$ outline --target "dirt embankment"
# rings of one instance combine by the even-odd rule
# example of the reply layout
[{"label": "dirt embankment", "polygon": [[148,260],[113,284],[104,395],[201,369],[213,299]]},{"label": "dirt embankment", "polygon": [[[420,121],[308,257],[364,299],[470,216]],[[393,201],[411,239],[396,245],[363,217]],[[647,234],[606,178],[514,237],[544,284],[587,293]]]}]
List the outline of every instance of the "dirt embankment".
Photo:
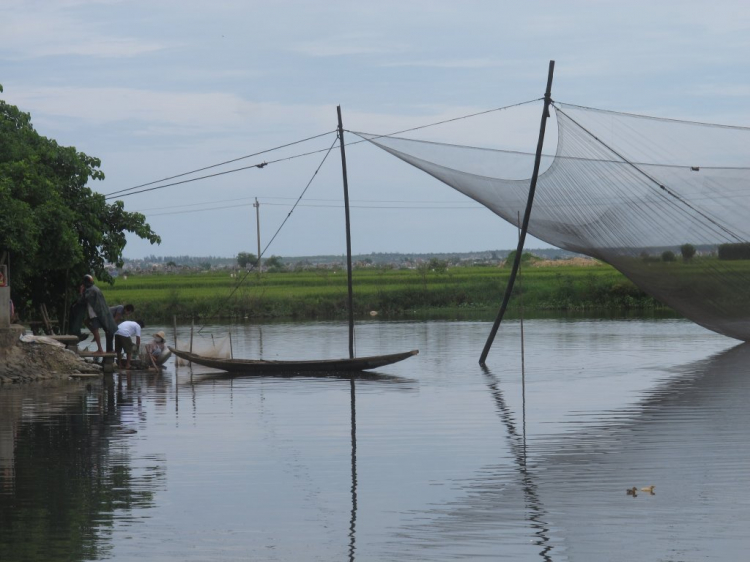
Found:
[{"label": "dirt embankment", "polygon": [[34,342],[28,343],[16,340],[10,345],[0,346],[0,384],[9,383],[27,382],[46,379],[63,378],[73,375],[101,373],[101,366],[87,362],[74,352],[59,346]]}]

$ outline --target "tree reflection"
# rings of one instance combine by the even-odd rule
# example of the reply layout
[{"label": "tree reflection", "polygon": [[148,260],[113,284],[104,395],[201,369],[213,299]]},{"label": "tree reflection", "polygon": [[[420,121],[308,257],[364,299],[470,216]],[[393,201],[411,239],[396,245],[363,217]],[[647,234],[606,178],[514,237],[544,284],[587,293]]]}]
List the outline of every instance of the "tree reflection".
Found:
[{"label": "tree reflection", "polygon": [[104,558],[112,547],[107,541],[119,512],[151,506],[155,486],[160,477],[142,476],[131,465],[129,441],[135,431],[128,420],[136,420],[136,406],[122,394],[117,395],[111,377],[108,384],[92,386],[79,384],[49,385],[3,391],[0,397],[0,427],[6,428],[12,428],[13,448],[4,447],[0,480],[0,560],[87,560]]}]

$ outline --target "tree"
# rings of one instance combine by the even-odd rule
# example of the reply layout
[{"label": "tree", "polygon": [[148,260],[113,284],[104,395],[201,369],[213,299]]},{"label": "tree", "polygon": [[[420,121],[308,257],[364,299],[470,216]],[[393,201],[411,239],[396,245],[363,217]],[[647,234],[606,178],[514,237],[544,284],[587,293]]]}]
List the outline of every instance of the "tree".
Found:
[{"label": "tree", "polygon": [[108,204],[102,194],[94,193],[87,185],[89,180],[100,180],[104,178],[99,159],[88,156],[72,147],[62,147],[53,140],[42,136],[32,127],[30,115],[0,99],[0,252],[7,250],[11,256],[11,275],[13,300],[20,312],[44,303],[50,313],[61,320],[85,274],[91,272],[98,280],[112,283],[113,279],[105,269],[106,264],[123,265],[122,254],[126,244],[126,232],[131,232],[153,244],[161,241],[146,222],[143,214],[125,211],[121,200]]},{"label": "tree", "polygon": [[668,251],[664,251],[661,255],[663,261],[666,262],[674,262],[676,258],[676,257],[673,251],[667,250]]},{"label": "tree", "polygon": [[432,257],[429,261],[428,264],[429,269],[436,273],[441,274],[446,272],[448,268],[448,263],[447,261]]},{"label": "tree", "polygon": [[680,247],[681,254],[684,261],[688,261],[693,258],[696,253],[696,249],[693,245],[689,244],[685,244]]},{"label": "tree", "polygon": [[[524,265],[528,264],[530,262],[538,260],[536,256],[532,254],[524,251],[521,255],[521,264]],[[512,267],[515,260],[516,250],[512,250],[508,255],[505,260],[504,267]]]},{"label": "tree", "polygon": [[237,262],[240,267],[244,269],[249,265],[255,265],[257,261],[257,256],[253,253],[244,252],[240,252],[237,256]]},{"label": "tree", "polygon": [[264,260],[264,266],[270,271],[278,272],[284,269],[284,265],[282,261],[282,258],[278,256],[273,255]]}]

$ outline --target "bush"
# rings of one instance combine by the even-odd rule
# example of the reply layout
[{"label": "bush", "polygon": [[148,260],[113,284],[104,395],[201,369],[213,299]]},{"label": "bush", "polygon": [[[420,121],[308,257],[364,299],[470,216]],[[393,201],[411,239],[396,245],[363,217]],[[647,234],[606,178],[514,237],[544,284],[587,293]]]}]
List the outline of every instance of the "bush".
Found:
[{"label": "bush", "polygon": [[662,261],[667,262],[673,262],[677,259],[673,251],[667,250],[668,251],[664,251],[661,255]]}]

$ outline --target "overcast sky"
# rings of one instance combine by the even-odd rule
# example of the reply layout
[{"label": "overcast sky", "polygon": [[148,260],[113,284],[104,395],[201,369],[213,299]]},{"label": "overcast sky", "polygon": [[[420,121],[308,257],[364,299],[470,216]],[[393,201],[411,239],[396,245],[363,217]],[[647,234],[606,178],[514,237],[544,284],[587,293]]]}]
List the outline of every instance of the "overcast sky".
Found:
[{"label": "overcast sky", "polygon": [[[5,100],[29,112],[38,132],[100,159],[106,179],[90,187],[107,194],[335,130],[337,104],[342,106],[345,129],[383,134],[542,97],[550,59],[556,60],[553,98],[563,102],[675,118],[750,126],[750,4],[746,0],[705,2],[677,1],[395,1],[105,0],[0,0],[0,82]],[[158,247],[131,237],[124,256],[136,259],[150,254],[234,256],[241,251],[257,251],[255,197],[260,203],[261,244],[264,248],[288,215],[288,220],[265,254],[293,256],[344,253],[345,247],[340,155],[331,151],[295,212],[289,213],[323,159],[325,152],[122,198],[128,210],[143,212],[163,241]],[[515,247],[517,229],[445,185],[365,142],[350,146],[347,153],[352,213],[353,252],[454,252]],[[534,104],[429,128],[406,136],[446,142],[534,151],[542,104]],[[211,173],[329,148],[336,136],[332,135],[207,171]],[[554,124],[544,149],[554,153]],[[529,247],[546,246],[530,239]]]}]

